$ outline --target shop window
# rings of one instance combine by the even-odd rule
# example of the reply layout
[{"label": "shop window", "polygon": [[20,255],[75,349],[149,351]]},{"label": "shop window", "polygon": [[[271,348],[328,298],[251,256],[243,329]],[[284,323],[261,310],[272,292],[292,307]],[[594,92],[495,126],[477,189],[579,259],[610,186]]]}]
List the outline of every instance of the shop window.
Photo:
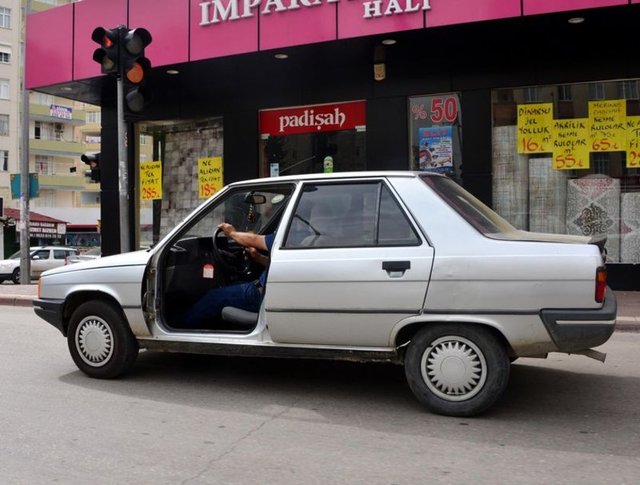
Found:
[{"label": "shop window", "polygon": [[[461,120],[460,97],[456,92],[432,96],[409,97],[408,116],[409,114],[410,164],[412,170],[439,172],[459,177],[462,163],[461,154]],[[497,113],[498,118],[508,118],[512,115],[508,111]],[[501,106],[507,105],[512,106],[514,102],[502,101]]]},{"label": "shop window", "polygon": [[587,86],[589,86],[589,99],[594,100],[601,100],[605,99],[605,90],[604,83],[597,82],[595,83],[591,83]]},{"label": "shop window", "polygon": [[558,87],[558,101],[564,102],[573,100],[572,99],[572,86],[570,85],[562,85]]},{"label": "shop window", "polygon": [[630,80],[620,81],[618,88],[619,90],[619,97],[623,99],[630,100],[636,100],[639,98],[638,93],[638,82],[634,80],[628,81]]},{"label": "shop window", "polygon": [[[493,91],[492,182],[493,208],[517,228],[534,232],[555,233],[606,238],[607,263],[640,263],[640,108],[638,104],[637,80],[589,83],[578,83],[562,86],[539,86],[537,102],[530,102],[531,87]],[[505,105],[511,104],[512,118],[496,116],[497,111],[506,112]]]},{"label": "shop window", "polygon": [[260,176],[294,175],[307,173],[357,171],[366,170],[366,121],[364,101],[304,106],[260,111]]}]

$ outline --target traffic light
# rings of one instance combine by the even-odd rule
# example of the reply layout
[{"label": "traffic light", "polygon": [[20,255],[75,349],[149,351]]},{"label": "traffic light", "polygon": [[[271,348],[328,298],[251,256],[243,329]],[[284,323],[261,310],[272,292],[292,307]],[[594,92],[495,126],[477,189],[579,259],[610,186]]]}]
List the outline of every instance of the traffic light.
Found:
[{"label": "traffic light", "polygon": [[140,28],[124,31],[123,33],[121,55],[123,70],[123,81],[125,84],[125,103],[130,112],[136,113],[141,112],[148,100],[148,94],[144,89],[143,84],[146,79],[151,68],[151,63],[144,55],[145,47],[149,45],[152,39],[150,34],[146,29]]},{"label": "traffic light", "polygon": [[119,49],[120,27],[113,29],[106,29],[99,27],[92,32],[92,40],[98,43],[101,47],[95,50],[93,56],[93,60],[101,64],[102,73],[107,74],[113,74],[117,76],[119,72]]},{"label": "traffic light", "polygon": [[81,155],[81,161],[88,165],[90,169],[85,171],[85,176],[90,179],[91,182],[98,183],[100,182],[100,152],[95,153],[89,153]]},{"label": "traffic light", "polygon": [[125,92],[124,97],[125,104],[130,112],[137,113],[141,111],[148,102],[148,94],[142,86],[151,68],[151,62],[143,56],[145,47],[150,44],[152,39],[151,34],[144,28],[129,29],[121,25],[114,29],[106,29],[99,27],[93,31],[92,40],[102,45],[94,52],[93,59],[101,65],[103,73],[114,75],[124,83]]}]

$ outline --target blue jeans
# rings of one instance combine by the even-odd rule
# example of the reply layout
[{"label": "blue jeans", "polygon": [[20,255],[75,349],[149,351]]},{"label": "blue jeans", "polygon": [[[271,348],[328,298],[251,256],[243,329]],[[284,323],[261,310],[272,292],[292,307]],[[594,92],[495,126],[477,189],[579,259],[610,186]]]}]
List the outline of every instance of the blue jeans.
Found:
[{"label": "blue jeans", "polygon": [[217,321],[221,316],[222,309],[227,306],[231,306],[254,312],[258,312],[262,301],[262,295],[258,288],[251,282],[247,283],[242,283],[209,290],[198,302],[186,312],[183,318],[183,326],[187,328],[200,328],[209,326]]}]

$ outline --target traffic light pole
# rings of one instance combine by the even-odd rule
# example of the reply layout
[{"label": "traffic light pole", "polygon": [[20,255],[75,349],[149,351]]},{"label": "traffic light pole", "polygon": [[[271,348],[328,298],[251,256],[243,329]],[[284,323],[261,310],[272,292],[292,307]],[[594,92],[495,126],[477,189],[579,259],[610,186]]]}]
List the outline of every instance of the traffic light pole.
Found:
[{"label": "traffic light pole", "polygon": [[127,139],[126,123],[124,117],[124,89],[122,76],[117,77],[117,109],[118,157],[119,199],[120,233],[120,253],[130,252],[129,221],[129,204],[128,181],[128,162]]}]

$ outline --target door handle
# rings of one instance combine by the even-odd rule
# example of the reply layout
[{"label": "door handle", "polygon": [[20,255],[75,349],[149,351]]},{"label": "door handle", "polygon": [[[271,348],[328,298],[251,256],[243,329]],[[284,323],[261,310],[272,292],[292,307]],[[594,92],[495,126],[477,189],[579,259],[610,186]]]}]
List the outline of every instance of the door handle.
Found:
[{"label": "door handle", "polygon": [[384,261],[382,264],[382,269],[388,272],[403,272],[411,268],[411,261]]}]

